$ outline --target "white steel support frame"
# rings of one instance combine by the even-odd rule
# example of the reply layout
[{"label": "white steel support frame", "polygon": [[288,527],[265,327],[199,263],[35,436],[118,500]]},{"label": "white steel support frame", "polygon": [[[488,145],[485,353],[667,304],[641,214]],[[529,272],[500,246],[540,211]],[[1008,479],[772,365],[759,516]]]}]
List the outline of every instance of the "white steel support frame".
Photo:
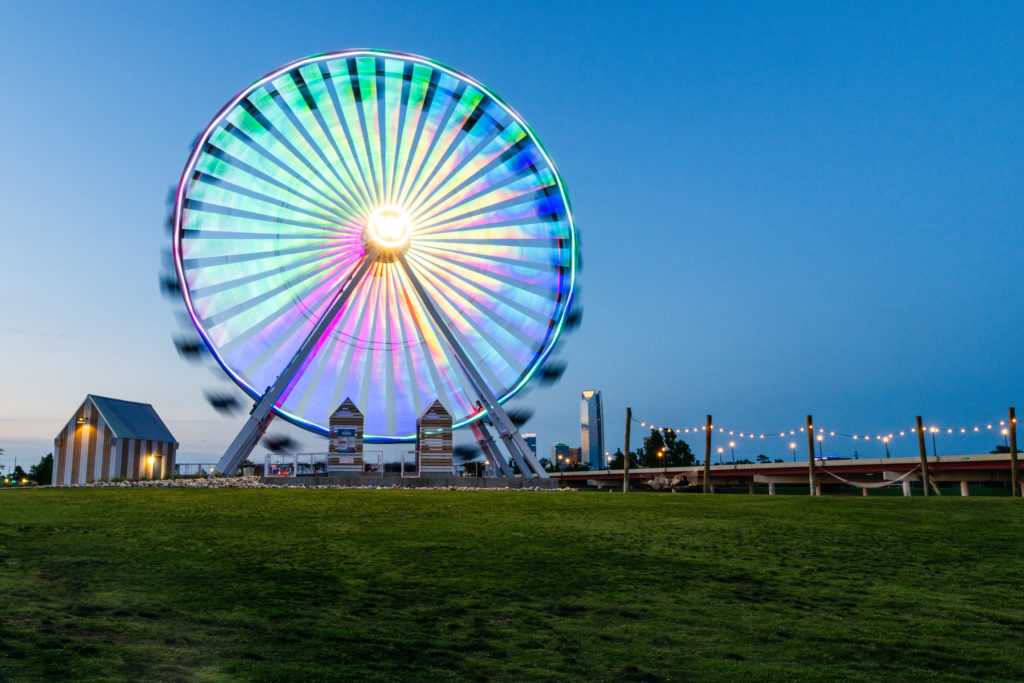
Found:
[{"label": "white steel support frame", "polygon": [[504,457],[497,448],[492,436],[484,423],[486,418],[482,418],[481,420],[471,423],[470,427],[479,445],[491,467],[498,475],[508,477],[513,475],[513,471],[508,465]]},{"label": "white steel support frame", "polygon": [[326,311],[306,338],[283,371],[255,404],[246,423],[228,447],[215,469],[223,475],[233,475],[257,445],[274,417],[273,408],[299,372],[313,348],[336,317],[368,270],[376,262],[376,254],[368,248],[366,254],[341,287]]},{"label": "white steel support frame", "polygon": [[404,254],[398,254],[397,261],[401,264],[433,321],[447,341],[464,371],[487,409],[487,413],[498,432],[508,451],[519,466],[524,478],[536,477],[547,480],[548,475],[539,462],[466,353],[459,342],[446,323],[432,300],[427,294],[422,284],[409,265]]}]

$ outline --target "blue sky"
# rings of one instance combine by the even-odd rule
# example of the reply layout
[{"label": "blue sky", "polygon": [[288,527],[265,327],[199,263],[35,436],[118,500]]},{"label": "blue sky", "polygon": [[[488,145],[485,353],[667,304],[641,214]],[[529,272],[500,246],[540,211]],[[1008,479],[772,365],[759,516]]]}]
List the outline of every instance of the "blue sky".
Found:
[{"label": "blue sky", "polygon": [[[238,424],[215,415],[201,393],[218,382],[208,371],[182,364],[169,341],[175,318],[156,287],[165,193],[183,167],[191,139],[231,95],[272,68],[303,55],[350,47],[382,47],[424,54],[469,73],[494,89],[528,119],[565,175],[583,238],[585,323],[564,349],[570,366],[560,385],[528,395],[542,452],[556,439],[576,444],[579,390],[600,387],[605,395],[609,445],[621,443],[623,408],[657,423],[696,424],[708,412],[741,430],[770,431],[797,425],[807,412],[847,433],[908,427],[917,412],[945,426],[997,419],[1009,404],[1021,401],[1023,326],[1018,315],[1022,292],[1024,144],[1021,31],[1024,9],[1019,3],[754,4],[444,3],[106,4],[89,8],[34,2],[0,6],[0,66],[6,93],[0,112],[3,247],[0,256],[4,308],[0,323],[0,446],[21,462],[34,461],[87,391],[154,402],[190,455],[216,454]],[[945,451],[991,448],[993,439],[947,441]]]}]

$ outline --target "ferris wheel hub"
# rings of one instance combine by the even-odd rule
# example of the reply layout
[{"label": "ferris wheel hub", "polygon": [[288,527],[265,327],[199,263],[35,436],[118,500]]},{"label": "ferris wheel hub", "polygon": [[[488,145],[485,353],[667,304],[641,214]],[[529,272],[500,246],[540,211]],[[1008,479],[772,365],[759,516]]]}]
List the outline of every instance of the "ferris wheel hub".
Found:
[{"label": "ferris wheel hub", "polygon": [[378,252],[385,255],[397,255],[405,252],[409,245],[412,233],[412,220],[407,211],[396,205],[383,205],[373,210],[369,215],[364,233],[364,240]]}]

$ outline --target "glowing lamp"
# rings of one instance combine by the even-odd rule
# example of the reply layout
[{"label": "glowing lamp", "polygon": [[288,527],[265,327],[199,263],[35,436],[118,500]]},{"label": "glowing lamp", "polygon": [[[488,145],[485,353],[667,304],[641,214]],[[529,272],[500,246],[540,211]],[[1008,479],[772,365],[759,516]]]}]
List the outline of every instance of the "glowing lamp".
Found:
[{"label": "glowing lamp", "polygon": [[391,253],[396,253],[404,251],[409,243],[412,231],[412,220],[406,211],[400,207],[393,205],[385,205],[374,210],[370,215],[367,221],[365,236],[366,241],[381,251]]}]

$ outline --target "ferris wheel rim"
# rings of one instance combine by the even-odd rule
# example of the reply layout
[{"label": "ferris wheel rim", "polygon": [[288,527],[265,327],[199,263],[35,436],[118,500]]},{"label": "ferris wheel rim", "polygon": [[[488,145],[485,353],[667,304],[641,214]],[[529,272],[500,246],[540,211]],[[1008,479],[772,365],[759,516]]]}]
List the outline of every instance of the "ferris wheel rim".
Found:
[{"label": "ferris wheel rim", "polygon": [[[253,400],[257,401],[264,395],[226,361],[196,313],[185,272],[182,251],[184,201],[190,179],[211,134],[242,101],[257,89],[285,74],[306,65],[330,59],[345,59],[364,56],[407,60],[445,73],[455,79],[467,82],[498,103],[522,128],[543,158],[555,179],[564,212],[569,238],[568,286],[564,295],[564,301],[550,320],[554,326],[543,346],[526,365],[516,381],[496,400],[504,405],[524,388],[555,350],[575,298],[579,243],[574,216],[565,181],[554,161],[532,127],[514,108],[490,88],[472,76],[430,58],[408,52],[371,48],[351,48],[312,55],[291,61],[269,72],[240,90],[222,106],[198,136],[180,176],[175,193],[173,220],[172,259],[189,318],[210,354],[229,378]],[[322,425],[275,405],[273,412],[293,425],[326,437],[330,432]],[[407,443],[415,440],[416,434],[393,435],[365,433],[364,441],[374,443]],[[485,408],[453,423],[453,428],[464,427],[485,417],[489,411]]]}]

